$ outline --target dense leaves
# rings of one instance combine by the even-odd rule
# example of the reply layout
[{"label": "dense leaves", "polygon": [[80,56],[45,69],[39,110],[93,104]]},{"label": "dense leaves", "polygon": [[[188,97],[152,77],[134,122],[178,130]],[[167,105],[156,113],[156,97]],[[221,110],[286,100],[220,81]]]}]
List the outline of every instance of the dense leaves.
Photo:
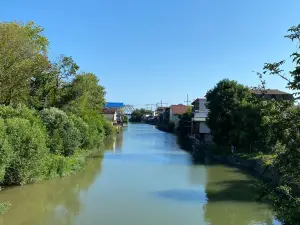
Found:
[{"label": "dense leaves", "polygon": [[53,62],[49,61],[47,54],[49,44],[48,40],[43,34],[43,28],[31,22],[25,24],[21,23],[9,22],[11,23],[0,23],[0,159],[0,184],[6,185],[31,183],[42,179],[69,174],[81,168],[84,164],[86,155],[93,149],[99,147],[105,136],[115,133],[114,127],[100,114],[105,103],[105,90],[99,83],[97,76],[91,73],[78,73],[79,67],[71,57],[62,55]]},{"label": "dense leaves", "polygon": [[[218,83],[214,88],[207,93],[207,106],[210,111],[208,115],[208,119],[207,123],[211,130],[215,144],[223,151],[227,154],[233,154],[229,150],[229,146],[236,146],[236,151],[245,154],[255,154],[262,155],[266,154],[271,155],[274,160],[270,163],[278,171],[281,178],[280,187],[271,190],[266,186],[264,191],[266,196],[272,203],[275,209],[277,217],[285,224],[299,224],[300,198],[300,116],[300,111],[299,107],[294,106],[293,101],[274,100],[268,100],[264,98],[255,98],[250,94],[249,89],[241,85],[234,81],[224,80]],[[300,24],[289,29],[290,34],[285,36],[293,41],[297,41],[297,51],[291,54],[291,59],[295,66],[289,73],[285,73],[282,67],[285,61],[281,61],[273,63],[266,63],[262,73],[258,73],[260,79],[262,83],[259,88],[262,92],[262,96],[266,93],[264,77],[265,74],[280,76],[287,84],[287,88],[294,92],[295,100],[299,99],[300,91],[300,54],[298,53],[300,46]]]},{"label": "dense leaves", "polygon": [[25,102],[29,100],[30,83],[34,77],[44,72],[50,66],[46,56],[47,51],[48,41],[42,34],[43,29],[32,22],[26,24],[8,23],[0,23],[0,104],[7,104],[19,102]]},{"label": "dense leaves", "polygon": [[[208,91],[206,95],[207,101],[207,107],[209,110],[207,122],[208,125],[211,130],[215,144],[229,149],[230,145],[237,145],[238,141],[238,138],[235,133],[233,133],[236,127],[237,116],[239,116],[235,113],[244,102],[246,102],[251,96],[249,89],[238,83],[227,79],[221,81],[212,89]],[[234,113],[236,114],[233,116]]]}]

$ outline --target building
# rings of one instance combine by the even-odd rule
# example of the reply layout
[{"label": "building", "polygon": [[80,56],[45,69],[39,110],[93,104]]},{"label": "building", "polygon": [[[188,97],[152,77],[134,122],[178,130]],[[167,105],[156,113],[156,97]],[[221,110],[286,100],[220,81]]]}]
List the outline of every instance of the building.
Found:
[{"label": "building", "polygon": [[293,101],[294,99],[292,94],[275,89],[268,89],[264,90],[258,89],[254,89],[250,90],[252,94],[253,94],[259,97],[263,95],[265,96],[262,96],[266,99],[270,99],[281,100]]},{"label": "building", "polygon": [[102,112],[105,117],[110,121],[113,123],[117,122],[117,109],[113,108],[104,108]]},{"label": "building", "polygon": [[179,123],[180,117],[180,116],[188,111],[188,106],[181,104],[177,104],[179,105],[172,105],[170,106],[168,111],[169,113],[169,120],[175,124],[175,127],[177,127]]},{"label": "building", "polygon": [[[103,113],[106,117],[107,118],[108,118],[111,122],[113,118],[113,122],[122,123],[123,123],[124,115],[124,109],[125,105],[123,103],[117,102],[107,102],[105,105]],[[112,117],[112,113],[117,115]]]},{"label": "building", "polygon": [[192,110],[193,114],[191,130],[192,128],[192,134],[200,135],[206,141],[212,140],[211,139],[210,130],[208,126],[206,124],[206,119],[208,115],[208,110],[205,105],[206,103],[206,98],[197,98],[196,100],[192,102],[193,108]]},{"label": "building", "polygon": [[115,108],[119,109],[124,107],[124,104],[119,102],[108,102],[105,104],[105,108]]}]

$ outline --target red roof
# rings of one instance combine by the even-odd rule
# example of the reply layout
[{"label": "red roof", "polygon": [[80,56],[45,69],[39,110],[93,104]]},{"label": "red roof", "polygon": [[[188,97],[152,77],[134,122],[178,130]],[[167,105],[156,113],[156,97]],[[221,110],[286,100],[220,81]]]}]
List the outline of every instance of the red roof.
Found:
[{"label": "red roof", "polygon": [[188,108],[188,106],[181,104],[177,105],[171,105],[170,107],[172,110],[173,114],[178,115],[180,115],[186,112],[187,112]]}]

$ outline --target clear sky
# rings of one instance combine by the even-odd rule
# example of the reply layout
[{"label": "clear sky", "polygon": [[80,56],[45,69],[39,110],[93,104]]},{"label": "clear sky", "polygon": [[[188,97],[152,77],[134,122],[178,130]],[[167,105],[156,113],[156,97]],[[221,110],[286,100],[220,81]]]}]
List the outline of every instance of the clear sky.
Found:
[{"label": "clear sky", "polygon": [[[155,104],[161,100],[166,103],[184,103],[187,93],[191,99],[204,96],[207,90],[213,87],[220,79],[227,78],[234,79],[244,84],[251,86],[258,84],[258,80],[253,70],[260,71],[264,63],[288,58],[291,52],[296,49],[295,45],[283,37],[290,26],[298,24],[300,20],[299,14],[300,0],[143,0],[86,0],[82,1],[58,0],[45,1],[37,0],[2,0],[0,8],[0,21],[25,21],[32,20],[45,28],[45,34],[50,40],[50,58],[55,58],[62,54],[73,57],[83,71],[95,73],[99,78],[102,85],[107,89],[107,101],[118,101],[134,105]],[[268,81],[268,87],[285,90],[285,84],[282,80],[271,77]]]}]

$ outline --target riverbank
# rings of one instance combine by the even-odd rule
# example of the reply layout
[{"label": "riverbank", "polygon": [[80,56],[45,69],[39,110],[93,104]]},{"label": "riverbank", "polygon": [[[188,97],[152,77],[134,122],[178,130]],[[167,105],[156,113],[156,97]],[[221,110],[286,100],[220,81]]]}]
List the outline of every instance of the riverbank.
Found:
[{"label": "riverbank", "polygon": [[300,218],[299,212],[300,206],[299,195],[295,194],[295,190],[300,190],[299,184],[292,183],[294,192],[290,192],[290,190],[285,189],[285,184],[282,179],[282,175],[274,165],[275,155],[261,154],[256,154],[234,153],[224,155],[222,151],[218,151],[218,148],[212,144],[209,145],[201,144],[199,140],[193,137],[189,137],[188,144],[184,145],[189,148],[188,150],[192,155],[195,162],[215,161],[224,164],[228,165],[248,171],[248,173],[258,178],[257,182],[253,184],[256,188],[259,197],[258,200],[267,202],[272,205],[278,219],[280,219],[285,224],[299,224]]},{"label": "riverbank", "polygon": [[130,123],[128,129],[116,136],[115,140],[108,140],[110,146],[105,145],[103,153],[93,155],[88,162],[84,170],[70,176],[4,190],[0,197],[1,201],[11,200],[12,205],[10,210],[0,217],[0,224],[8,225],[25,224],[35,225],[46,224],[66,224],[67,219],[70,225],[81,224],[89,225],[100,224],[167,224],[178,225],[187,224],[192,225],[221,224],[233,224],[242,225],[255,223],[260,224],[274,224],[279,225],[272,215],[272,211],[267,205],[255,201],[255,193],[251,186],[253,179],[241,170],[218,164],[210,165],[196,165],[191,162],[191,156],[176,144],[177,140],[175,135],[164,133],[146,124],[134,124]]},{"label": "riverbank", "polygon": [[192,150],[191,154],[196,158],[209,158],[216,161],[233,166],[251,171],[253,173],[258,176],[263,180],[275,186],[280,186],[280,174],[273,165],[272,167],[272,162],[273,156],[269,155],[263,155],[255,154],[257,155],[245,154],[238,154],[231,153],[233,154],[224,155],[220,154],[217,149],[213,144],[206,144],[208,145],[201,144],[199,140],[193,137],[189,137],[191,144]]}]

